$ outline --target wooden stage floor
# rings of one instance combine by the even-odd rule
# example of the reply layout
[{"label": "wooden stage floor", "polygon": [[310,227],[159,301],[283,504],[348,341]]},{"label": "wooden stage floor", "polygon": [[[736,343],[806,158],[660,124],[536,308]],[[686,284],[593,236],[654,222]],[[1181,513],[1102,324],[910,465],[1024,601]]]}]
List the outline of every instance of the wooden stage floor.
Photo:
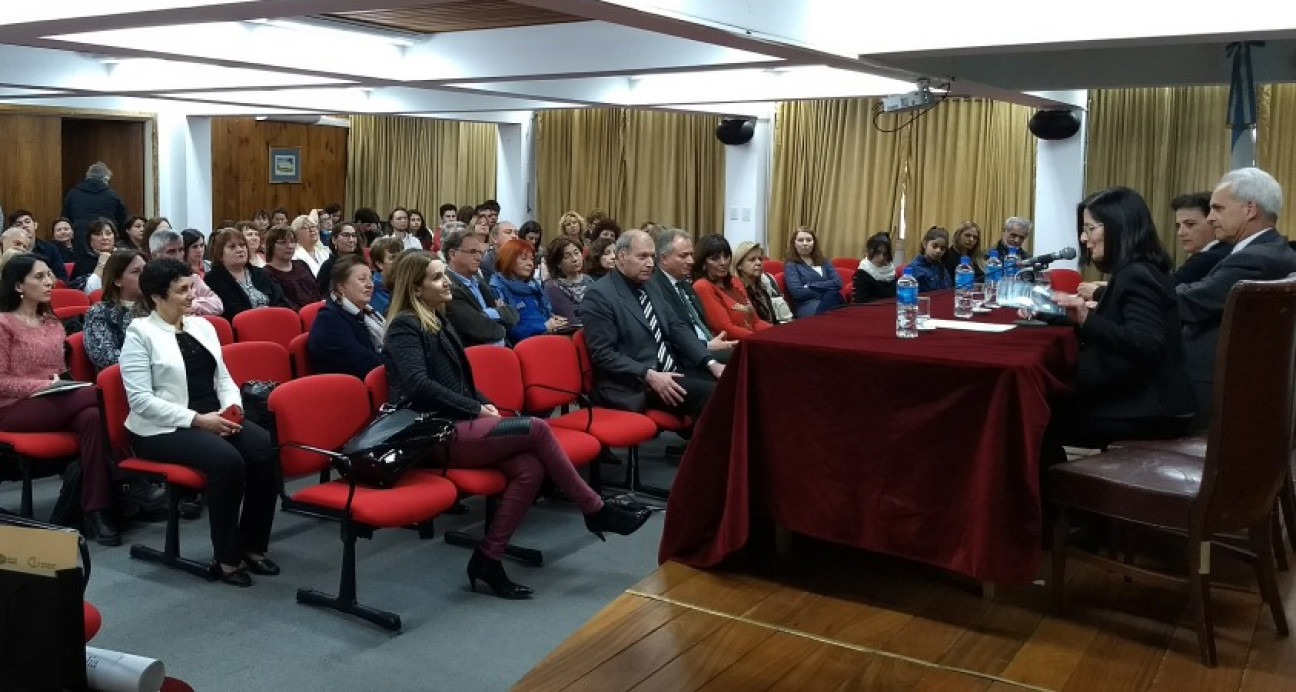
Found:
[{"label": "wooden stage floor", "polygon": [[[1042,584],[1001,590],[993,600],[983,599],[978,586],[919,565],[801,539],[786,558],[747,556],[721,570],[702,571],[669,562],[619,597],[562,644],[517,684],[515,690],[871,690],[1008,691],[1023,690],[1296,691],[1296,638],[1278,639],[1268,609],[1262,609],[1249,568],[1222,557],[1213,561],[1226,587],[1212,591],[1220,666],[1211,670],[1199,665],[1194,631],[1188,616],[1186,595],[1123,579],[1077,561],[1069,563],[1066,608],[1059,616],[1052,613],[1050,593]],[[1278,573],[1289,621],[1296,627],[1296,573]],[[1040,573],[1049,569],[1046,555]]]}]

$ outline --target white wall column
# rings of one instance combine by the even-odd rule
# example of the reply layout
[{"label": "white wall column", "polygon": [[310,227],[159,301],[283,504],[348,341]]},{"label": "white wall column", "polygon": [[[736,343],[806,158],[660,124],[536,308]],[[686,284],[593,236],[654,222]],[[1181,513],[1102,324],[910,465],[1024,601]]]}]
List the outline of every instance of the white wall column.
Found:
[{"label": "white wall column", "polygon": [[[1084,198],[1085,150],[1087,134],[1087,90],[1041,92],[1041,95],[1077,106],[1076,114],[1081,120],[1080,131],[1069,139],[1056,141],[1038,140],[1037,145],[1034,233],[1031,243],[1032,253],[1037,255],[1077,246],[1076,205]],[[1051,266],[1076,268],[1078,261],[1058,261]]]},{"label": "white wall column", "polygon": [[[496,199],[500,204],[502,210],[500,219],[510,221],[518,225],[533,219],[532,192],[532,183],[533,119],[529,117],[519,123],[498,123]],[[557,229],[550,229],[551,233]]]},{"label": "white wall column", "polygon": [[211,145],[211,118],[187,116],[182,112],[162,109],[158,114],[158,212],[170,219],[173,228],[193,227],[209,235],[213,223],[211,173],[212,166]]},{"label": "white wall column", "polygon": [[[771,105],[770,111],[756,120],[754,137],[747,144],[735,146],[725,145],[725,185],[723,234],[732,246],[744,241],[753,241],[761,244],[767,254],[773,252],[766,246],[767,232],[767,209],[769,197],[773,147],[773,109]],[[704,233],[713,232],[717,229],[689,229]]]}]

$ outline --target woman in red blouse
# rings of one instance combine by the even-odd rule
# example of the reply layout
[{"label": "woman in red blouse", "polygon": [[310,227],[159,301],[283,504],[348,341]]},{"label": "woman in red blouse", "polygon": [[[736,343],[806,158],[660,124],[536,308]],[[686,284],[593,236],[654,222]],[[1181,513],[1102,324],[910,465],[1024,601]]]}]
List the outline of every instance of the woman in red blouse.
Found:
[{"label": "woman in red blouse", "polygon": [[697,250],[697,261],[694,267],[695,281],[693,286],[702,304],[708,326],[714,334],[724,332],[732,339],[740,340],[751,334],[768,328],[772,325],[758,317],[743,286],[730,272],[732,253],[730,246],[723,236],[712,234],[700,239]]}]

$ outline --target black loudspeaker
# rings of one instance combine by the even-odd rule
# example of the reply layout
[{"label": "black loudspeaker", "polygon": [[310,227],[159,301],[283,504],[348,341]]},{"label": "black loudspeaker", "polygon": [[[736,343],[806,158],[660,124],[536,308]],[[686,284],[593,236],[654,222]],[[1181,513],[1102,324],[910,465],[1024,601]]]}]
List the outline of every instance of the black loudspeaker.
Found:
[{"label": "black loudspeaker", "polygon": [[721,120],[716,129],[716,138],[725,145],[743,145],[751,141],[754,135],[755,124],[753,120],[736,118],[727,118]]},{"label": "black loudspeaker", "polygon": [[1080,119],[1070,110],[1042,110],[1036,112],[1029,120],[1028,127],[1031,133],[1042,140],[1061,140],[1073,137],[1080,129]]}]

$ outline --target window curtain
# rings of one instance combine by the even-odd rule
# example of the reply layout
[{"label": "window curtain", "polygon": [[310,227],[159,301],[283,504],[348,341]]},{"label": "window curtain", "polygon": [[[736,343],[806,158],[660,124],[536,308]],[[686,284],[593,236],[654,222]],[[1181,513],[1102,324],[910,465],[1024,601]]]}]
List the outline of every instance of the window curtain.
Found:
[{"label": "window curtain", "polygon": [[536,168],[537,184],[536,217],[545,229],[545,239],[556,236],[559,217],[568,210],[587,216],[594,209],[603,210],[628,230],[651,220],[661,226],[681,227],[696,235],[723,231],[724,147],[714,138],[715,117],[622,109],[545,110],[536,115]]},{"label": "window curtain", "polygon": [[1162,243],[1177,265],[1185,258],[1174,235],[1174,214],[1169,203],[1180,194],[1210,190],[1228,168],[1230,131],[1226,123],[1228,88],[1222,86],[1094,90],[1090,95],[1085,189],[1087,194],[1112,186],[1123,185],[1138,191],[1148,203]]},{"label": "window curtain", "polygon": [[1285,198],[1276,228],[1290,238],[1296,238],[1296,84],[1287,83],[1266,85],[1261,88],[1259,96],[1259,119],[1257,135],[1257,165],[1274,176],[1284,188]]},{"label": "window curtain", "polygon": [[493,124],[423,118],[353,115],[351,121],[347,173],[346,208],[371,207],[384,219],[394,207],[418,208],[431,221],[435,221],[437,209],[441,204],[474,205],[495,196],[496,182],[497,127]]},{"label": "window curtain", "polygon": [[1035,158],[1035,139],[1028,129],[1028,122],[1035,109],[1013,104],[975,99],[949,99],[917,119],[910,129],[905,209],[906,236],[904,245],[906,259],[919,254],[922,235],[932,226],[942,226],[951,232],[964,221],[974,221],[981,230],[981,248],[991,248],[1001,238],[1003,221],[1012,216],[1033,217]]},{"label": "window curtain", "polygon": [[768,239],[767,255],[778,259],[787,255],[792,235],[798,226],[808,226],[816,231],[824,256],[862,256],[867,238],[878,231],[889,230],[896,241],[908,130],[893,134],[882,133],[871,125],[875,99],[844,99],[779,103],[776,115],[767,233]]}]

